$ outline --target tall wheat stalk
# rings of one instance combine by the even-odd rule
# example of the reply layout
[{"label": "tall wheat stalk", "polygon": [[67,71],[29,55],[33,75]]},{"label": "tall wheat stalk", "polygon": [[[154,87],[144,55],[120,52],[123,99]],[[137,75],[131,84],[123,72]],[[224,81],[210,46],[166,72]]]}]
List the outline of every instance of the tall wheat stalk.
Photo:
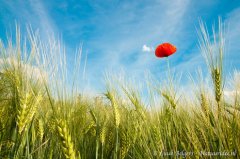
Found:
[{"label": "tall wheat stalk", "polygon": [[111,106],[113,107],[114,118],[115,126],[116,137],[115,146],[114,158],[118,158],[118,153],[119,137],[119,132],[120,116],[119,109],[115,99],[114,93],[113,89],[111,92],[109,89],[105,95],[109,100],[111,102]]},{"label": "tall wheat stalk", "polygon": [[222,109],[221,103],[223,91],[224,84],[223,77],[223,61],[225,49],[224,28],[222,27],[224,27],[220,18],[219,17],[218,32],[218,33],[215,32],[215,28],[213,26],[212,34],[213,32],[213,37],[210,37],[210,36],[203,22],[200,23],[200,33],[199,31],[200,47],[201,49],[210,73],[212,78],[212,84],[213,82],[215,100],[217,104],[218,113],[218,117],[221,113]]}]

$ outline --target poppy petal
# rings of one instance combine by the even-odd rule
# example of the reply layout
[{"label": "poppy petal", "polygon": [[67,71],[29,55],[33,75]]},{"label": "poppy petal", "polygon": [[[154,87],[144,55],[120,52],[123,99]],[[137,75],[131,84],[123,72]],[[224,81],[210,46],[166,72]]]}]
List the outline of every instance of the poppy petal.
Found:
[{"label": "poppy petal", "polygon": [[169,43],[163,43],[159,45],[158,45],[155,51],[155,55],[160,58],[167,57],[175,53],[177,50],[175,46]]}]

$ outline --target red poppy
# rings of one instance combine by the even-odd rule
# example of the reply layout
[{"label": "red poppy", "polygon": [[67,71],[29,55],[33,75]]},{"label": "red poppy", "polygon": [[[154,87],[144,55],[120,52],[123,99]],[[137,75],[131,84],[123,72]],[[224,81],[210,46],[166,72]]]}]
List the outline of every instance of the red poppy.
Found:
[{"label": "red poppy", "polygon": [[177,50],[175,46],[169,43],[163,43],[159,45],[158,45],[155,51],[155,55],[160,58],[167,57],[175,53]]}]

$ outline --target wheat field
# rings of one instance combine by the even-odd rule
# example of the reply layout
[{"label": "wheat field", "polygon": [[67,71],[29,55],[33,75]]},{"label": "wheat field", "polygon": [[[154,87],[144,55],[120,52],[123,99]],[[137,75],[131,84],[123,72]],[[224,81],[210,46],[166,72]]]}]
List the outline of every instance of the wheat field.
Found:
[{"label": "wheat field", "polygon": [[[62,57],[58,58],[58,54],[61,49],[61,45],[54,41],[43,43],[38,36],[30,28],[26,39],[21,37],[19,28],[16,29],[16,37],[8,40],[8,44],[0,43],[0,158],[10,158],[19,159],[23,158],[36,159],[56,159],[60,158],[73,159],[104,159],[109,158],[124,159],[190,158],[239,158],[240,152],[240,92],[239,81],[232,82],[234,92],[231,96],[232,102],[228,101],[224,95],[225,85],[228,80],[224,72],[224,58],[225,52],[224,31],[220,22],[219,27],[212,38],[202,23],[199,32],[200,48],[205,59],[211,83],[208,87],[201,73],[192,90],[183,90],[186,92],[191,91],[195,92],[189,97],[177,92],[173,73],[170,70],[164,88],[148,80],[150,93],[157,95],[150,99],[149,105],[144,102],[140,92],[131,82],[123,82],[111,77],[106,78],[106,89],[100,96],[94,97],[79,93],[75,83],[78,79],[77,72],[74,76],[73,81],[69,83],[64,52]],[[78,70],[80,55],[79,53],[76,57],[75,69]],[[159,101],[155,103],[155,97]]]}]

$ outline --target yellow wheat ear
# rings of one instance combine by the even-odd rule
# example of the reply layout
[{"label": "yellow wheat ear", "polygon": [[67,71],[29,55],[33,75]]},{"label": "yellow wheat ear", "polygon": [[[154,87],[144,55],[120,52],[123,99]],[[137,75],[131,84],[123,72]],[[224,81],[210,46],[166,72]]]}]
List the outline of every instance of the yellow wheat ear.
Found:
[{"label": "yellow wheat ear", "polygon": [[217,102],[218,108],[218,112],[220,115],[221,111],[221,105],[220,105],[222,94],[222,76],[220,71],[217,67],[216,69],[214,69],[213,73],[214,81],[215,97],[216,102]]},{"label": "yellow wheat ear", "polygon": [[130,147],[130,145],[129,134],[127,132],[121,131],[120,132],[120,159],[124,159],[126,155],[127,154]]},{"label": "yellow wheat ear", "polygon": [[218,111],[218,115],[221,114],[221,108],[222,92],[224,87],[223,74],[223,62],[225,51],[224,27],[224,23],[223,25],[220,17],[219,20],[218,33],[216,33],[213,27],[212,33],[213,39],[209,37],[211,37],[208,32],[206,25],[201,22],[200,25],[200,31],[198,32],[200,41],[200,48],[201,50],[206,63],[209,69],[209,72],[212,78],[212,82],[214,89],[215,100],[217,104]]},{"label": "yellow wheat ear", "polygon": [[67,125],[65,121],[60,119],[60,120],[57,121],[57,131],[60,137],[61,141],[61,146],[64,154],[67,159],[75,159],[76,157],[76,155],[72,141],[71,136],[69,133],[69,131],[67,127]]},{"label": "yellow wheat ear", "polygon": [[118,129],[120,122],[120,116],[119,109],[117,103],[115,99],[115,97],[112,92],[108,91],[105,95],[110,101],[113,108],[114,117],[115,125]]},{"label": "yellow wheat ear", "polygon": [[38,132],[37,130],[38,133],[37,133],[40,139],[41,142],[43,139],[44,134],[44,130],[43,121],[40,119],[36,120],[38,121],[37,124],[37,128]]},{"label": "yellow wheat ear", "polygon": [[174,110],[175,108],[176,110],[176,103],[173,97],[168,94],[164,92],[162,92],[162,96],[167,100]]},{"label": "yellow wheat ear", "polygon": [[206,96],[202,93],[201,92],[200,97],[201,107],[206,117],[210,116],[209,115],[209,107],[208,102]]}]

